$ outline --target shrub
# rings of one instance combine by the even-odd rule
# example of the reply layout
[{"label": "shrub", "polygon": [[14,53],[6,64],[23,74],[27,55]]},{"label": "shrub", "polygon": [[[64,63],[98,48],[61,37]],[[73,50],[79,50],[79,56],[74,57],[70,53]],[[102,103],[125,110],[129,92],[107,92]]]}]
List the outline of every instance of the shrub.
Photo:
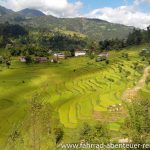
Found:
[{"label": "shrub", "polygon": [[129,57],[128,53],[122,53],[122,57],[128,59]]},{"label": "shrub", "polygon": [[106,60],[105,63],[108,64],[109,64],[109,60]]}]

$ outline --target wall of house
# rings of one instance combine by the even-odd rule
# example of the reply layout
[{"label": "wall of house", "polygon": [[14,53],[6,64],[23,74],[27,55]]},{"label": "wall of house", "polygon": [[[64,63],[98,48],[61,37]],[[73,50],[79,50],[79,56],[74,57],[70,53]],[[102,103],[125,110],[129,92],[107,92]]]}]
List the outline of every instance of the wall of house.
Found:
[{"label": "wall of house", "polygon": [[87,54],[83,52],[77,53],[79,52],[75,52],[75,56],[85,56]]}]

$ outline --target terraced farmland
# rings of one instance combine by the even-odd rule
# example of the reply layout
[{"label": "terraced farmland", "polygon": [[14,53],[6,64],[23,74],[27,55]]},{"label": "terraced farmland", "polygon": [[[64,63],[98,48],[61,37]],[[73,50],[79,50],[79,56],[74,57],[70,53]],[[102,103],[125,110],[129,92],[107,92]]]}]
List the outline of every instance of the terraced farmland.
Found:
[{"label": "terraced farmland", "polygon": [[[18,62],[18,58],[14,58],[10,69],[7,69],[3,66],[1,66],[0,71],[0,120],[0,130],[1,134],[0,139],[0,145],[6,141],[8,136],[12,129],[14,124],[19,124],[27,117],[27,113],[26,109],[28,104],[29,99],[36,93],[40,93],[43,97],[45,103],[51,104],[58,113],[60,122],[62,123],[65,128],[74,128],[78,127],[81,123],[86,122],[92,123],[96,120],[99,120],[103,122],[108,122],[110,125],[110,129],[115,130],[119,129],[119,122],[122,122],[124,118],[126,113],[123,109],[113,110],[109,110],[110,107],[114,105],[118,106],[122,106],[123,103],[122,98],[123,92],[128,88],[133,87],[140,78],[143,73],[134,69],[133,65],[135,62],[143,66],[144,69],[148,65],[146,61],[141,61],[141,59],[138,55],[138,50],[126,50],[119,52],[110,52],[110,63],[100,62],[98,63],[88,57],[72,58],[63,61],[59,64],[45,63],[47,64],[38,64],[28,65]],[[129,60],[121,57],[122,52],[129,52]]]}]

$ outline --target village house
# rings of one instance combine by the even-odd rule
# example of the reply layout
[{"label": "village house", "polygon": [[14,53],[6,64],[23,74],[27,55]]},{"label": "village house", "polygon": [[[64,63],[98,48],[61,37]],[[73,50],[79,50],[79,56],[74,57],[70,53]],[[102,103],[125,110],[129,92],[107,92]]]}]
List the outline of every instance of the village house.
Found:
[{"label": "village house", "polygon": [[35,58],[35,61],[39,63],[41,63],[48,62],[48,58],[46,57],[39,57]]},{"label": "village house", "polygon": [[26,62],[26,56],[25,58],[24,56],[20,58],[20,62]]},{"label": "village house", "polygon": [[54,57],[57,57],[57,59],[65,59],[66,57],[64,53],[56,53],[55,52]]},{"label": "village house", "polygon": [[150,50],[148,49],[142,49],[140,53],[141,56],[145,56],[146,57],[150,56]]},{"label": "village house", "polygon": [[100,57],[104,57],[108,58],[109,55],[108,52],[103,52],[98,55]]},{"label": "village house", "polygon": [[109,55],[107,52],[104,52],[100,53],[98,56],[97,54],[96,62],[98,62],[102,61],[107,60],[107,59]]},{"label": "village house", "polygon": [[110,112],[121,112],[123,107],[122,108],[122,104],[117,104],[115,105],[111,105],[107,107],[107,110]]},{"label": "village house", "polygon": [[76,51],[75,50],[75,55],[76,57],[81,56],[85,56],[86,55],[86,51],[85,50],[79,51],[80,50]]}]

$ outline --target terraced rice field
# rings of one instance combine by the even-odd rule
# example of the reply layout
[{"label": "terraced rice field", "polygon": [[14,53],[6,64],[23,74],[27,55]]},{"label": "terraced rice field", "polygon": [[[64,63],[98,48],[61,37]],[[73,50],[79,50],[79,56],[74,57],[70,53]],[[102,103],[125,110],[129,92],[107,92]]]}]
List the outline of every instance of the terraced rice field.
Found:
[{"label": "terraced rice field", "polygon": [[[114,105],[122,104],[122,95],[125,90],[134,86],[141,76],[141,73],[140,73],[131,67],[135,61],[146,67],[147,63],[143,61],[142,63],[138,55],[138,51],[131,50],[128,51],[130,60],[127,60],[121,57],[121,52],[110,52],[110,64],[105,65],[105,62],[101,62],[97,63],[93,60],[87,57],[75,58],[71,58],[63,61],[59,64],[45,63],[47,64],[39,64],[27,65],[19,62],[18,58],[14,58],[10,69],[6,69],[4,66],[0,66],[0,121],[0,134],[1,132],[0,140],[0,144],[4,142],[11,131],[14,125],[18,124],[23,121],[27,114],[26,110],[28,102],[35,93],[41,93],[45,102],[51,104],[55,109],[58,113],[60,121],[64,126],[66,128],[75,128],[83,122],[94,122],[95,120],[106,121],[110,124],[110,129],[115,130],[120,127],[118,123],[123,121],[125,114],[124,110],[119,110],[111,112],[108,108]],[[122,66],[122,71],[121,73],[118,66]],[[128,71],[130,75],[126,76],[126,71]]]}]

